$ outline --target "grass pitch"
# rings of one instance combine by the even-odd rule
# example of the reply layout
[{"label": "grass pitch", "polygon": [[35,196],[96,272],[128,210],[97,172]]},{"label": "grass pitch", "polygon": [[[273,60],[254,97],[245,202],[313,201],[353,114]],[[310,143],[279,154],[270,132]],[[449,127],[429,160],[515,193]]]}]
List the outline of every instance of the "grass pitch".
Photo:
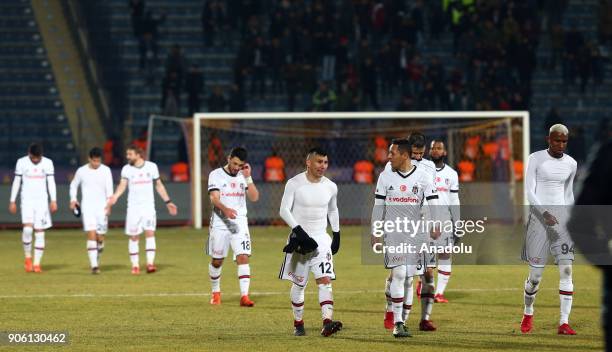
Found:
[{"label": "grass pitch", "polygon": [[[149,351],[312,351],[316,350],[351,351],[395,351],[414,348],[436,351],[587,351],[604,349],[599,321],[601,295],[599,273],[592,267],[577,264],[574,271],[575,297],[570,323],[579,333],[575,336],[557,336],[556,331],[559,311],[558,272],[553,266],[547,268],[537,297],[534,333],[523,336],[518,327],[522,316],[522,286],[528,270],[526,266],[455,266],[446,294],[451,303],[434,305],[432,318],[438,327],[438,332],[424,333],[418,331],[420,306],[416,299],[409,323],[413,338],[397,340],[383,326],[384,295],[382,291],[387,271],[381,266],[361,266],[359,230],[354,227],[343,227],[342,249],[334,259],[337,279],[334,283],[335,318],[344,322],[344,329],[332,338],[319,337],[320,315],[316,287],[312,278],[306,293],[305,318],[308,337],[293,338],[292,316],[289,295],[290,282],[277,280],[287,228],[283,227],[251,227],[253,243],[251,298],[257,303],[254,308],[240,308],[236,265],[228,260],[223,267],[222,281],[223,303],[218,307],[209,306],[208,258],[203,251],[207,232],[183,228],[161,229],[157,236],[157,254],[158,272],[150,275],[131,276],[126,237],[120,230],[113,230],[108,234],[101,265],[102,275],[94,276],[89,272],[84,233],[76,230],[48,230],[42,274],[24,273],[20,231],[0,232],[0,331],[68,331],[71,344],[64,346],[0,346],[0,350]],[[141,241],[141,262],[144,261],[144,243]]]}]

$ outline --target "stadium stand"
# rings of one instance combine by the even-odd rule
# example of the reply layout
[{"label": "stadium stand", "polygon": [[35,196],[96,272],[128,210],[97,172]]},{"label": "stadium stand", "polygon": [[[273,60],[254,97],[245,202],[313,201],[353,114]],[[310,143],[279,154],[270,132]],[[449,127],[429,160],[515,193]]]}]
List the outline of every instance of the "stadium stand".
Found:
[{"label": "stadium stand", "polygon": [[14,167],[16,159],[24,154],[27,149],[27,145],[33,141],[43,142],[46,154],[55,160],[58,165],[76,165],[78,161],[70,129],[58,91],[33,13],[32,8],[29,1],[0,2],[0,117],[0,165],[10,168]]}]

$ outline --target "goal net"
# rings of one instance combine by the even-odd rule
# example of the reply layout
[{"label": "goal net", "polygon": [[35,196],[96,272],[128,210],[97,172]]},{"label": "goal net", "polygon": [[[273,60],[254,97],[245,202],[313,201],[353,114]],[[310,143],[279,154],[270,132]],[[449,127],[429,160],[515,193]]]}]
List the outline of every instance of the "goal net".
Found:
[{"label": "goal net", "polygon": [[[342,223],[359,223],[370,210],[376,178],[386,162],[386,152],[392,138],[405,137],[417,131],[425,135],[429,143],[433,139],[444,140],[448,154],[446,163],[459,172],[462,204],[484,205],[493,203],[499,213],[511,212],[513,207],[523,203],[522,164],[529,154],[529,112],[497,112],[323,113],[198,113],[190,120],[175,120],[181,127],[175,129],[184,133],[189,152],[193,206],[192,223],[197,229],[207,224],[211,209],[206,190],[208,175],[213,169],[225,165],[227,155],[232,147],[243,146],[248,150],[248,161],[252,167],[254,180],[260,192],[260,202],[249,206],[249,221],[256,224],[281,224],[278,214],[285,181],[305,169],[305,154],[311,147],[320,146],[328,152],[330,165],[326,175],[339,185],[338,199]],[[172,143],[157,140],[157,132],[171,127],[155,128],[149,138],[155,155],[169,155],[163,150],[172,150]],[[428,159],[429,144],[425,153]]]}]

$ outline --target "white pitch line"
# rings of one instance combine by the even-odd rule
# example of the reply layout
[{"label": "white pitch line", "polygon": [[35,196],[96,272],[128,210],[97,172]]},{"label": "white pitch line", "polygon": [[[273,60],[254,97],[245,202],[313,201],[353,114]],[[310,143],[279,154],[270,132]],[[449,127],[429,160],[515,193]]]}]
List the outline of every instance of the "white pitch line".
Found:
[{"label": "white pitch line", "polygon": [[[145,293],[123,294],[101,294],[91,293],[69,294],[49,294],[9,295],[0,295],[0,299],[55,298],[123,298],[146,297],[205,297],[210,296],[210,293],[196,292],[179,292],[177,293]],[[505,288],[479,288],[449,289],[445,292],[510,292],[523,291],[523,288],[513,287]],[[357,294],[376,293],[383,294],[383,290],[334,290],[334,293],[341,294]],[[253,296],[263,296],[286,295],[287,291],[255,291],[250,293]],[[599,290],[599,288],[582,288],[578,291],[588,291]],[[556,288],[543,288],[539,290],[556,291]],[[238,293],[228,293],[229,296],[238,296]],[[306,292],[314,294],[316,292]]]}]

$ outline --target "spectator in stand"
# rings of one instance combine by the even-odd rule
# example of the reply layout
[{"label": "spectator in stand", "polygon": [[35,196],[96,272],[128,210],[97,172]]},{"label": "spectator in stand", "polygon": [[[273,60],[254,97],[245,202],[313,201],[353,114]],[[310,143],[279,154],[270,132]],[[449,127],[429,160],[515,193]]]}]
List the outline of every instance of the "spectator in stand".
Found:
[{"label": "spectator in stand", "polygon": [[249,73],[250,69],[250,62],[249,58],[250,52],[250,46],[247,42],[243,42],[240,47],[234,63],[234,83],[239,87],[241,91],[244,91],[244,82]]},{"label": "spectator in stand", "polygon": [[266,89],[266,72],[268,61],[268,56],[267,47],[262,36],[256,37],[255,43],[252,49],[251,58],[252,79],[251,84],[251,96],[256,94],[260,97],[264,96]]},{"label": "spectator in stand", "polygon": [[397,106],[396,111],[417,111],[414,99],[411,95],[407,94],[404,94],[401,99],[400,104]]},{"label": "spectator in stand", "polygon": [[432,84],[433,94],[435,98],[438,103],[433,105],[441,109],[444,109],[448,103],[448,94],[446,90],[445,79],[445,72],[443,67],[440,62],[439,58],[437,56],[433,56],[430,64],[427,70],[426,74],[427,78]]},{"label": "spectator in stand", "polygon": [[176,73],[180,82],[182,82],[185,75],[187,65],[187,61],[182,51],[182,49],[179,44],[174,44],[171,49],[171,50],[166,59],[165,64],[165,75],[167,76],[172,72]]},{"label": "spectator in stand", "polygon": [[213,91],[209,97],[207,102],[208,104],[208,112],[225,112],[227,108],[227,102],[221,87],[217,85],[213,89]]},{"label": "spectator in stand", "polygon": [[299,66],[295,63],[293,61],[289,61],[284,65],[283,70],[283,78],[285,82],[286,91],[287,97],[287,111],[294,112],[295,106],[296,96],[298,92],[298,84]]},{"label": "spectator in stand", "polygon": [[379,52],[377,60],[380,70],[381,83],[382,89],[381,93],[385,96],[391,95],[392,91],[396,84],[397,80],[397,71],[396,59],[394,51],[392,51],[390,43],[385,43]]},{"label": "spectator in stand", "polygon": [[376,110],[381,110],[378,101],[378,76],[377,69],[372,58],[373,57],[367,57],[363,63],[361,67],[361,85],[362,91],[364,98],[363,103],[366,108],[369,101],[370,106]]},{"label": "spectator in stand", "polygon": [[551,55],[548,67],[552,70],[556,68],[557,62],[559,62],[563,56],[564,45],[565,35],[563,28],[560,24],[556,24],[552,26],[550,33],[550,37]]},{"label": "spectator in stand", "polygon": [[129,2],[131,23],[133,31],[134,36],[138,39],[142,36],[142,23],[145,13],[146,4],[144,0],[130,0]]},{"label": "spectator in stand", "polygon": [[599,18],[598,29],[598,33],[599,39],[602,44],[608,45],[612,45],[612,1],[606,0],[600,0],[599,3],[600,8],[598,12]]},{"label": "spectator in stand", "polygon": [[357,111],[359,107],[359,103],[360,101],[358,92],[350,86],[348,82],[342,83],[340,93],[336,102],[335,111],[341,111],[348,112]]},{"label": "spectator in stand", "polygon": [[271,44],[269,50],[269,64],[271,75],[272,87],[272,91],[276,94],[280,94],[283,90],[282,68],[284,67],[286,55],[283,48],[280,44],[280,40],[276,37],[271,40]]},{"label": "spectator in stand", "polygon": [[200,95],[202,92],[204,85],[204,77],[201,69],[196,65],[192,64],[188,71],[185,83],[185,89],[188,95],[188,115],[191,116],[195,113],[200,111]]},{"label": "spectator in stand", "polygon": [[165,77],[162,81],[162,90],[161,109],[164,115],[169,116],[177,116],[180,112],[180,101],[181,89],[182,85],[177,72],[175,71],[170,71]]},{"label": "spectator in stand", "polygon": [[330,88],[326,82],[321,81],[319,84],[319,88],[314,94],[312,99],[313,107],[313,111],[326,112],[332,111],[336,100],[336,96],[334,91]]},{"label": "spectator in stand", "polygon": [[[143,19],[142,20],[142,35],[139,39],[140,65],[140,69],[154,68],[150,65],[155,65],[158,59],[158,27],[166,20],[166,16],[164,13],[159,17],[155,16],[151,10],[147,10]],[[147,68],[145,64],[149,64]]]},{"label": "spectator in stand", "polygon": [[226,10],[223,3],[221,1],[213,0],[208,0],[204,5],[201,17],[203,35],[205,46],[210,47],[215,44],[215,37],[219,34],[223,34],[224,29],[227,29],[226,21],[227,15]]},{"label": "spectator in stand", "polygon": [[239,86],[235,84],[233,84],[230,89],[229,104],[229,112],[244,112],[246,109],[245,98],[243,93]]}]

